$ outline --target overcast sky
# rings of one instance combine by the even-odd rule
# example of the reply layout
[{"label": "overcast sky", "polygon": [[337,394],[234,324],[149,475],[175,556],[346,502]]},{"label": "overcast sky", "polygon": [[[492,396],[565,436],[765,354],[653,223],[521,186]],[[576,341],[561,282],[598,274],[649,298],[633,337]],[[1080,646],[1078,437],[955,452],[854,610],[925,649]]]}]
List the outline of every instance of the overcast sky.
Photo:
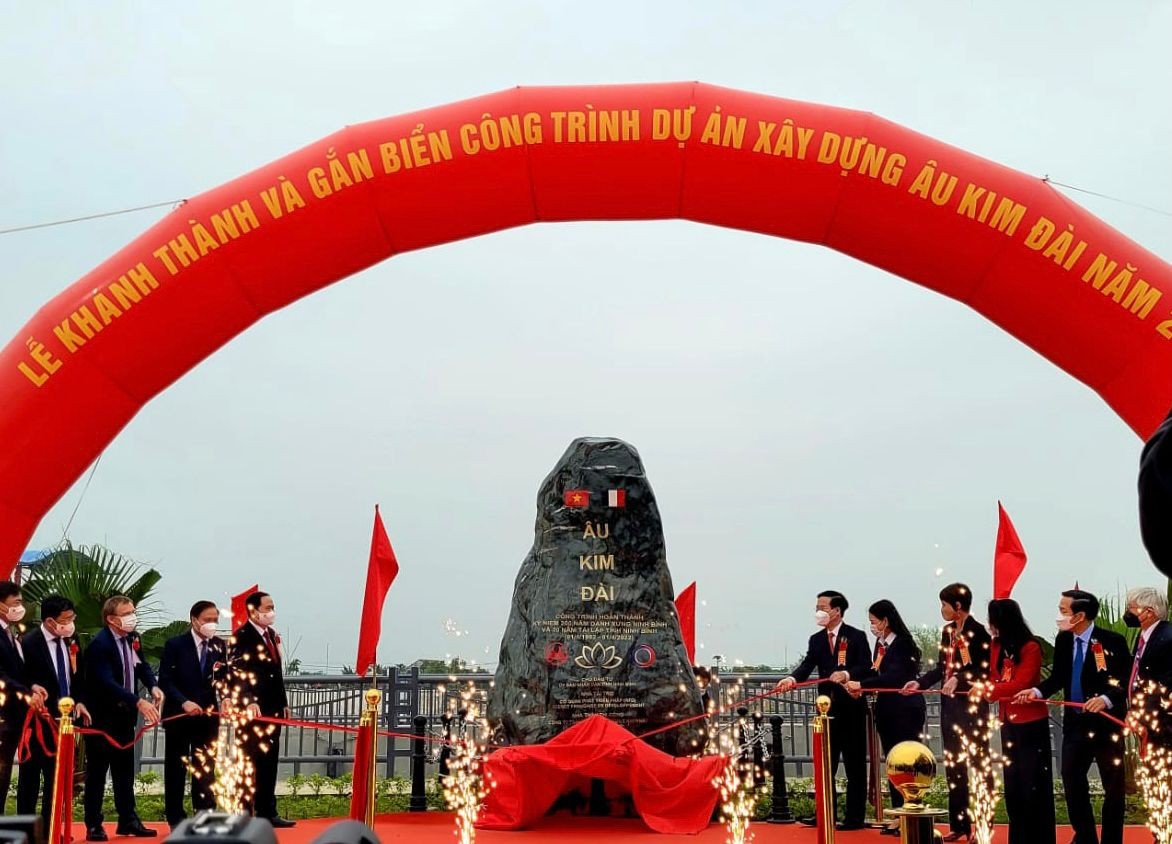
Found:
[{"label": "overcast sky", "polygon": [[[517,570],[532,541],[536,487],[577,435],[618,436],[638,447],[660,504],[675,587],[699,580],[699,657],[778,663],[799,655],[810,632],[815,591],[837,587],[855,603],[847,618],[865,627],[865,605],[886,596],[914,623],[938,623],[936,592],[945,581],[970,580],[981,603],[989,597],[998,498],[1005,502],[1031,558],[1017,591],[1037,631],[1052,634],[1057,592],[1075,582],[1102,593],[1159,581],[1138,540],[1134,486],[1140,441],[1097,396],[964,306],[823,248],[681,222],[539,225],[394,258],[266,318],[150,403],[105,453],[68,534],[75,543],[100,542],[162,570],[161,598],[180,617],[195,598],[223,598],[257,580],[274,594],[285,639],[309,667],[352,665],[374,502],[380,502],[402,569],[385,607],[382,662],[453,654],[494,664]],[[0,229],[195,195],[344,126],[518,85],[695,80],[871,112],[1023,171],[1169,211],[1172,183],[1169,161],[1172,3],[631,3],[341,4],[245,3],[68,5],[0,2]],[[0,343],[15,335],[34,310],[160,218],[166,209],[0,237]],[[1069,195],[1159,255],[1172,256],[1172,217],[1074,192]],[[44,519],[32,546],[56,544],[82,491],[78,483]],[[83,427],[86,407],[63,406]]]}]

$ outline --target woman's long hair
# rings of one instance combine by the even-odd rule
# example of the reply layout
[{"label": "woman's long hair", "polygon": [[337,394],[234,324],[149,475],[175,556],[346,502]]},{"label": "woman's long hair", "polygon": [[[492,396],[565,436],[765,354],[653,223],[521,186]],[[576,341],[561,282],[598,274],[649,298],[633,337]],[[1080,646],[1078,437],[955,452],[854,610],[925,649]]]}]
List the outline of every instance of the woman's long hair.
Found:
[{"label": "woman's long hair", "polygon": [[882,599],[872,604],[868,609],[869,614],[876,618],[884,620],[897,639],[906,639],[912,649],[917,666],[923,658],[920,649],[906,624],[893,603],[886,599]]},{"label": "woman's long hair", "polygon": [[1025,644],[1036,639],[1023,616],[1020,606],[1014,599],[994,599],[988,604],[988,620],[990,625],[996,629],[1002,654],[1017,661]]}]

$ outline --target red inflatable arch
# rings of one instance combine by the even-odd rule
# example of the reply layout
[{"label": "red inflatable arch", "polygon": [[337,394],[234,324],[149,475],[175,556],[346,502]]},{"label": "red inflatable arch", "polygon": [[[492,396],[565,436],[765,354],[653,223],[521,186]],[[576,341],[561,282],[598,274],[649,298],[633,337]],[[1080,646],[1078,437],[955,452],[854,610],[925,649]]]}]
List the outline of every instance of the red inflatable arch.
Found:
[{"label": "red inflatable arch", "polygon": [[[194,197],[41,308],[0,355],[0,559],[10,568],[44,514],[146,402],[256,320],[315,290],[395,254],[534,222],[679,218],[823,244],[966,303],[1094,390],[1142,437],[1156,428],[1172,396],[1172,268],[1041,181],[868,114],[694,83],[619,86],[518,88],[424,111],[350,127],[202,195]],[[85,419],[61,411],[62,407],[86,407]]]}]

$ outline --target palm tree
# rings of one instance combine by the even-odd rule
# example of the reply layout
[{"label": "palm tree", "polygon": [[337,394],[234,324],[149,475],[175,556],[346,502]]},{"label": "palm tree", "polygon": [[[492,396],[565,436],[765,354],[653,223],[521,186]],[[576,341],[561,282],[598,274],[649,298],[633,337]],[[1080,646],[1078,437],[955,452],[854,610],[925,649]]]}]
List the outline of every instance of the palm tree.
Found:
[{"label": "palm tree", "polygon": [[148,660],[158,663],[165,640],[184,631],[187,625],[184,620],[163,624],[163,611],[153,599],[155,590],[162,576],[157,570],[143,565],[99,545],[77,546],[65,541],[39,563],[22,586],[22,592],[29,609],[30,623],[39,623],[39,604],[49,594],[58,594],[68,598],[74,603],[77,615],[76,630],[83,646],[106,625],[101,613],[102,604],[112,595],[124,595],[135,602],[144,655]]}]

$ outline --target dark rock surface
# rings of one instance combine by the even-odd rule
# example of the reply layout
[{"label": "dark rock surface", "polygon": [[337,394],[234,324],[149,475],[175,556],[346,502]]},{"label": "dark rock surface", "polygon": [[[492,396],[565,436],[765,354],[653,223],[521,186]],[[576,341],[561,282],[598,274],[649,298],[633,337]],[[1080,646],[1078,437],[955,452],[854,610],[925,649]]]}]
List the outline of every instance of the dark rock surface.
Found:
[{"label": "dark rock surface", "polygon": [[[603,714],[637,734],[702,712],[701,693],[695,682],[675,614],[673,585],[667,567],[663,530],[656,502],[636,449],[617,439],[581,438],[574,441],[542,484],[538,494],[535,541],[519,572],[487,713],[497,739],[510,744],[540,744],[590,714]],[[701,721],[652,737],[651,743],[678,756],[702,750],[706,725]]]}]

